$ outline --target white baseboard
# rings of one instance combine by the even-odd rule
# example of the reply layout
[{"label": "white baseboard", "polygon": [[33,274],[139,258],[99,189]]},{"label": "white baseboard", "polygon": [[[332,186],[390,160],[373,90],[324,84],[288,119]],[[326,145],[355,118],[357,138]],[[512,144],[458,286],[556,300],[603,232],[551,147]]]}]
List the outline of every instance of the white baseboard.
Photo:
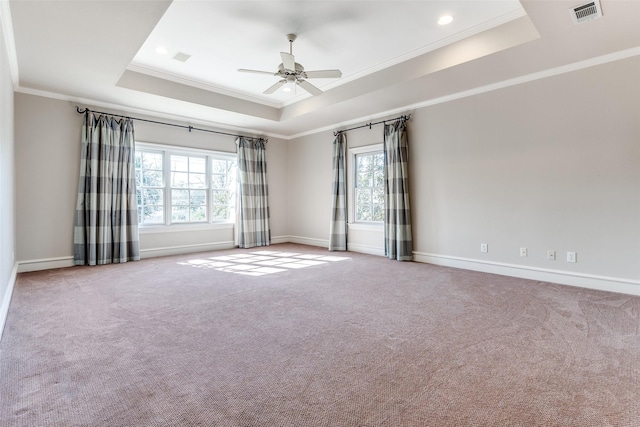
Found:
[{"label": "white baseboard", "polygon": [[470,270],[541,281],[586,288],[635,295],[640,295],[640,281],[557,270],[539,268],[510,264],[486,261],[418,252],[413,252],[414,261]]},{"label": "white baseboard", "polygon": [[229,249],[236,247],[234,241],[224,241],[226,242],[221,242],[201,244],[197,244],[176,246],[145,249],[141,249],[140,252],[141,259],[157,257],[163,256],[178,255],[201,252]]},{"label": "white baseboard", "polygon": [[329,248],[329,241],[325,239],[321,239],[311,238],[296,236],[288,236],[288,242],[306,245]]},{"label": "white baseboard", "polygon": [[73,256],[69,256],[67,257],[62,257],[42,259],[35,260],[19,261],[18,266],[17,272],[19,273],[43,270],[59,268],[70,267],[74,266]]},{"label": "white baseboard", "polygon": [[14,262],[14,266],[7,285],[5,292],[1,301],[0,308],[0,341],[3,334],[4,328],[8,314],[11,300],[16,280],[18,269],[18,264]]},{"label": "white baseboard", "polygon": [[[140,249],[140,255],[141,259],[164,256],[177,255],[200,252],[228,249],[235,247],[234,242],[230,241],[228,242],[223,242],[175,246],[145,249]],[[73,256],[63,257],[22,261],[18,261],[18,273],[45,270],[59,268],[71,267],[75,266]]]},{"label": "white baseboard", "polygon": [[276,244],[289,243],[290,241],[290,240],[289,236],[277,236],[271,238],[271,244]]},{"label": "white baseboard", "polygon": [[347,247],[348,251],[356,252],[361,253],[380,256],[385,256],[384,247],[375,246],[349,243],[347,243]]}]

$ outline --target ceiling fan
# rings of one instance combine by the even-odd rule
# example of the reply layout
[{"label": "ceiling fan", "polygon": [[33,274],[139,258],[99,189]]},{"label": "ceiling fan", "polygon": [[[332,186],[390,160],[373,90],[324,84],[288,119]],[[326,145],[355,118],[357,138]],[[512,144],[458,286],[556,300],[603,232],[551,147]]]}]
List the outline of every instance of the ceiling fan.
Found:
[{"label": "ceiling fan", "polygon": [[296,34],[286,34],[290,45],[289,53],[283,52],[280,53],[282,61],[279,65],[276,72],[263,71],[246,69],[238,69],[239,72],[263,74],[268,74],[282,78],[263,92],[265,94],[271,94],[287,83],[292,83],[301,87],[312,95],[319,95],[323,93],[320,89],[308,82],[307,79],[314,78],[338,78],[342,76],[341,70],[327,70],[305,71],[303,66],[295,61],[295,57],[292,53],[292,44],[297,38]]}]

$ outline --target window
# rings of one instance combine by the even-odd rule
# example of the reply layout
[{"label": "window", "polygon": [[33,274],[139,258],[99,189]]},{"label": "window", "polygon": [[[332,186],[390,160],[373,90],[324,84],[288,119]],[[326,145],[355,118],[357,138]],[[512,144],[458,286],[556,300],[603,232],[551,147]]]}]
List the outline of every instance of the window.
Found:
[{"label": "window", "polygon": [[172,147],[165,147],[137,142],[135,157],[139,225],[160,225],[205,223],[234,221],[235,217],[236,156],[232,154]]},{"label": "window", "polygon": [[357,222],[384,222],[384,155],[379,146],[369,147],[370,152],[362,149],[353,152],[354,187],[354,220]]},{"label": "window", "polygon": [[170,191],[171,197],[171,223],[198,222],[207,222],[207,200],[206,157],[198,156],[172,155],[170,157],[170,165],[171,187]]}]

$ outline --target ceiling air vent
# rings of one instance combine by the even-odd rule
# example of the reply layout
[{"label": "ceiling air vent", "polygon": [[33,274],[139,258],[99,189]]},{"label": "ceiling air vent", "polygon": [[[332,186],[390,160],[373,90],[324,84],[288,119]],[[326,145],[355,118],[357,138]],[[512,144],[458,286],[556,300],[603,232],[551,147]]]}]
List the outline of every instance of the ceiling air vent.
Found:
[{"label": "ceiling air vent", "polygon": [[173,58],[173,59],[181,62],[185,62],[192,56],[182,52],[178,52]]},{"label": "ceiling air vent", "polygon": [[575,24],[582,23],[602,16],[602,12],[600,4],[598,0],[594,0],[571,9],[571,14]]}]

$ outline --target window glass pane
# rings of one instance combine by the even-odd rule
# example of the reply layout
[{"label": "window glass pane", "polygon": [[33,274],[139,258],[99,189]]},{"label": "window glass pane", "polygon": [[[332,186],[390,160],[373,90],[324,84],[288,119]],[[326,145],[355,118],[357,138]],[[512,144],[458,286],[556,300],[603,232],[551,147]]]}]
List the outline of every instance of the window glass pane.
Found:
[{"label": "window glass pane", "polygon": [[145,169],[158,170],[163,170],[163,153],[156,153],[142,152],[142,164]]},{"label": "window glass pane", "polygon": [[372,221],[384,221],[384,205],[374,205],[373,208]]},{"label": "window glass pane", "polygon": [[373,186],[376,187],[383,187],[384,185],[384,172],[382,171],[375,171],[373,174]]},{"label": "window glass pane", "polygon": [[226,176],[224,175],[213,175],[212,178],[212,188],[217,189],[225,189],[226,187]]},{"label": "window glass pane", "polygon": [[200,205],[206,206],[206,190],[191,190],[190,193],[190,205],[195,206],[202,206]]},{"label": "window glass pane", "polygon": [[379,153],[374,155],[373,154],[374,159],[373,161],[374,165],[373,166],[375,170],[383,170],[384,166],[384,155],[383,153]]},{"label": "window glass pane", "polygon": [[142,185],[147,186],[153,186],[157,187],[162,186],[162,171],[146,170],[142,170]]},{"label": "window glass pane", "polygon": [[372,203],[371,196],[371,190],[367,188],[365,189],[356,189],[356,203],[360,205],[366,204],[370,204]]},{"label": "window glass pane", "polygon": [[384,191],[383,187],[379,186],[373,188],[373,195],[372,202],[373,204],[377,204],[384,205]]},{"label": "window glass pane", "polygon": [[227,206],[213,206],[213,212],[212,216],[214,220],[223,220],[228,219],[228,210]]},{"label": "window glass pane", "polygon": [[358,173],[356,186],[359,187],[365,187],[367,188],[372,186],[372,174],[368,172],[364,172],[366,173]]},{"label": "window glass pane", "polygon": [[188,172],[189,170],[189,158],[185,156],[180,156],[172,155],[171,158],[171,170],[173,171],[184,172]]},{"label": "window glass pane", "polygon": [[179,205],[182,206],[188,205],[190,204],[189,199],[189,191],[187,190],[172,190],[171,192],[171,196],[172,200],[171,204],[175,206]]},{"label": "window glass pane", "polygon": [[194,173],[199,173],[204,174],[206,171],[206,160],[205,158],[197,157],[190,157],[189,160],[189,172]]},{"label": "window glass pane", "polygon": [[193,222],[199,222],[206,221],[206,206],[192,206],[190,209],[190,221]]},{"label": "window glass pane", "polygon": [[178,172],[172,172],[171,177],[171,185],[172,187],[183,188],[187,188],[189,183],[189,175],[188,173]]},{"label": "window glass pane", "polygon": [[189,207],[187,206],[173,206],[172,209],[172,222],[187,222],[189,219]]},{"label": "window glass pane", "polygon": [[203,173],[189,173],[189,187],[192,188],[206,188],[206,175]]},{"label": "window glass pane", "polygon": [[151,189],[145,188],[142,192],[143,199],[145,205],[163,205],[163,189]]},{"label": "window glass pane", "polygon": [[227,161],[225,160],[221,160],[213,159],[212,162],[212,173],[215,174],[226,174],[227,168]]},{"label": "window glass pane", "polygon": [[142,219],[144,223],[164,223],[164,210],[163,206],[146,206],[141,209],[142,215]]},{"label": "window glass pane", "polygon": [[229,201],[229,192],[225,190],[214,190],[212,193],[212,204],[215,205],[227,205]]},{"label": "window glass pane", "polygon": [[360,172],[370,171],[371,169],[372,163],[372,159],[371,155],[360,155],[356,157],[357,163],[357,170]]},{"label": "window glass pane", "polygon": [[356,220],[363,221],[371,221],[371,205],[356,205]]}]

